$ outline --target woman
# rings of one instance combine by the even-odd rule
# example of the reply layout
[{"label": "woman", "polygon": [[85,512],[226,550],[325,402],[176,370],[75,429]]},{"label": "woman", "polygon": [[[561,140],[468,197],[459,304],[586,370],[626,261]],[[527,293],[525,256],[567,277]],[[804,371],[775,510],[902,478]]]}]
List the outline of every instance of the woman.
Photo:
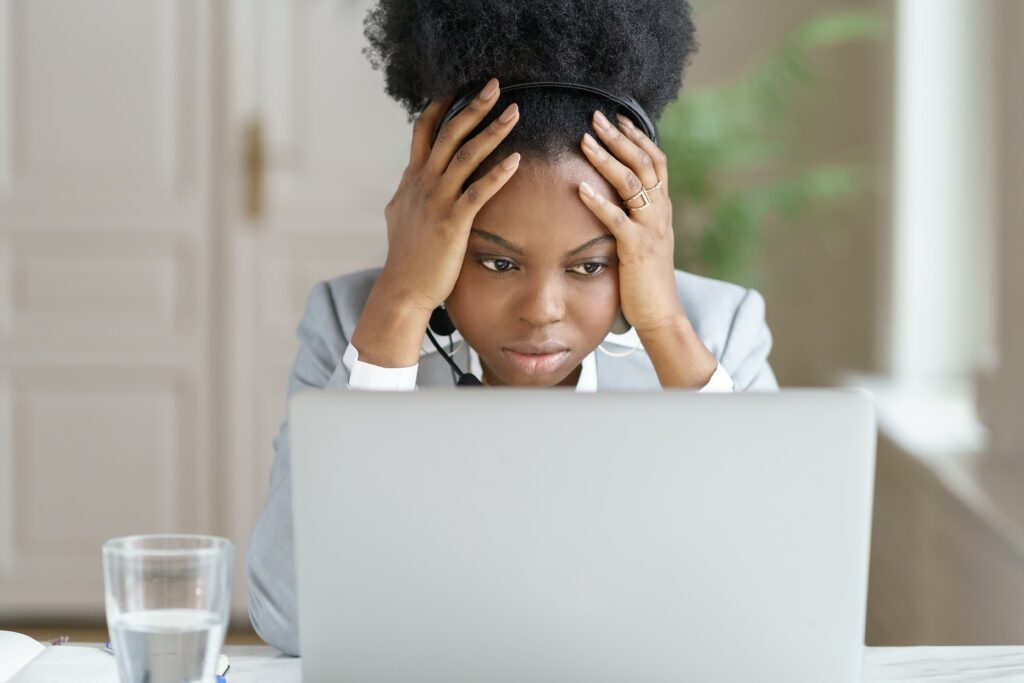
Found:
[{"label": "woman", "polygon": [[[683,0],[601,0],[584,4],[534,0],[382,1],[366,17],[371,60],[385,71],[388,92],[416,115],[408,166],[387,208],[388,256],[382,268],[345,275],[314,286],[298,331],[301,347],[290,378],[289,395],[301,387],[397,390],[463,384],[575,387],[576,391],[670,387],[723,391],[778,388],[767,359],[772,343],[758,292],[675,270],[667,161],[655,142],[652,122],[678,93],[684,68],[696,46],[689,5]],[[247,560],[251,619],[260,636],[286,653],[298,653],[287,422],[278,433],[268,501],[253,533]],[[438,334],[449,344],[444,354],[435,345]]]}]

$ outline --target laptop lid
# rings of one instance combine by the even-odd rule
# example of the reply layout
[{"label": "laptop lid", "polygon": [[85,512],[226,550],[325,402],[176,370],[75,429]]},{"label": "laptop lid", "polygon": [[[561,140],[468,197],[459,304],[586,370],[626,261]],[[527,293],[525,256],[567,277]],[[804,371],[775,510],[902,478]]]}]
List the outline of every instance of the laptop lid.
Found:
[{"label": "laptop lid", "polygon": [[295,540],[304,680],[545,682],[708,681],[860,682],[863,647],[875,444],[874,407],[861,392],[803,390],[715,395],[679,391],[578,394],[572,391],[510,389],[502,390],[424,390],[407,393],[308,391],[295,394],[290,403]]}]

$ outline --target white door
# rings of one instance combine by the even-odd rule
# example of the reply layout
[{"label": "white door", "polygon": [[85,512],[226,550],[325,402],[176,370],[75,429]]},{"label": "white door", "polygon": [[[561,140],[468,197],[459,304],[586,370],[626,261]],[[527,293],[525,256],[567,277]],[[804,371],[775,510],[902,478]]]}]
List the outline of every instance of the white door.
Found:
[{"label": "white door", "polygon": [[[230,297],[226,391],[231,482],[231,532],[238,545],[238,561],[241,566],[250,531],[265,499],[273,452],[272,441],[286,415],[287,377],[298,347],[295,333],[309,291],[316,282],[354,270],[383,264],[387,249],[383,209],[397,186],[407,161],[411,130],[404,109],[384,95],[382,73],[373,70],[363,53],[363,18],[370,3],[333,0],[236,0],[230,4],[231,47],[228,71],[230,87],[224,153],[229,186],[226,190],[223,216]],[[236,610],[244,614],[244,583],[236,581]]]},{"label": "white door", "polygon": [[195,0],[0,0],[0,616],[76,615],[102,617],[103,599],[100,545],[105,538],[141,532],[213,530],[209,404],[209,149],[210,27],[207,4]]},{"label": "white door", "polygon": [[244,556],[250,531],[264,499],[277,429],[285,416],[286,379],[298,345],[294,334],[310,287],[319,280],[383,262],[386,241],[383,212],[407,160],[410,128],[404,111],[383,94],[382,76],[363,57],[362,21],[369,3],[334,0],[91,0],[0,0],[0,618],[80,615],[102,618],[101,542],[119,534],[173,531],[227,534],[236,542],[235,617],[245,618]]}]

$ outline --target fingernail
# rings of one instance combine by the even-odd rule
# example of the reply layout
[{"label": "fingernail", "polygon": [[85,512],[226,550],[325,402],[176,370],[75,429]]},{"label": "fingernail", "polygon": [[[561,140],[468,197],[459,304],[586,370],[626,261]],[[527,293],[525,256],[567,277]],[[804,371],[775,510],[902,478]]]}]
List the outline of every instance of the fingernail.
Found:
[{"label": "fingernail", "polygon": [[622,126],[628,129],[633,129],[634,126],[631,120],[621,114],[616,114],[616,118]]},{"label": "fingernail", "polygon": [[611,126],[610,122],[607,119],[600,111],[595,111],[594,115],[594,119],[598,126],[599,126],[603,129],[609,129]]},{"label": "fingernail", "polygon": [[513,104],[509,105],[499,118],[500,122],[506,123],[512,120],[515,116],[517,112],[517,106],[514,102]]},{"label": "fingernail", "polygon": [[585,181],[581,181],[579,185],[580,189],[587,197],[591,198],[595,198],[595,193],[591,186]]},{"label": "fingernail", "polygon": [[498,91],[498,82],[496,78],[491,78],[485,85],[480,94],[480,99],[485,100],[489,99]]},{"label": "fingernail", "polygon": [[584,142],[590,147],[596,151],[599,150],[599,146],[596,141],[589,133],[584,133]]},{"label": "fingernail", "polygon": [[503,169],[507,170],[511,170],[515,168],[518,164],[520,160],[521,156],[518,152],[512,154],[503,161],[501,165]]}]

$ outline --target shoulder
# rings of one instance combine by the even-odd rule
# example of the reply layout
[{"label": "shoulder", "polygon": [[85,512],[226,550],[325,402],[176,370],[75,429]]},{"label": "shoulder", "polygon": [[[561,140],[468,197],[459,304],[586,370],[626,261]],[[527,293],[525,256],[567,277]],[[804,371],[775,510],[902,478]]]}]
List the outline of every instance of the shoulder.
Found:
[{"label": "shoulder", "polygon": [[743,286],[677,269],[675,274],[677,293],[689,316],[697,318],[704,324],[713,327],[728,323],[731,318],[730,313],[738,307],[751,290]]},{"label": "shoulder", "polygon": [[738,340],[741,344],[745,336],[766,331],[764,300],[758,290],[680,270],[675,270],[677,294],[695,330],[715,356],[721,358],[728,345]]},{"label": "shoulder", "polygon": [[677,270],[676,275],[677,293],[691,323],[704,343],[730,375],[737,390],[777,390],[778,385],[768,361],[773,341],[765,316],[765,302],[758,290]]},{"label": "shoulder", "polygon": [[350,318],[353,324],[361,313],[371,290],[379,276],[382,269],[381,267],[375,267],[339,275],[325,282],[325,286],[329,290],[340,319],[347,323]]},{"label": "shoulder", "polygon": [[347,338],[350,336],[361,313],[371,290],[381,271],[381,267],[376,267],[343,274],[328,280],[317,282],[311,289],[307,301],[304,321],[335,327]]}]

